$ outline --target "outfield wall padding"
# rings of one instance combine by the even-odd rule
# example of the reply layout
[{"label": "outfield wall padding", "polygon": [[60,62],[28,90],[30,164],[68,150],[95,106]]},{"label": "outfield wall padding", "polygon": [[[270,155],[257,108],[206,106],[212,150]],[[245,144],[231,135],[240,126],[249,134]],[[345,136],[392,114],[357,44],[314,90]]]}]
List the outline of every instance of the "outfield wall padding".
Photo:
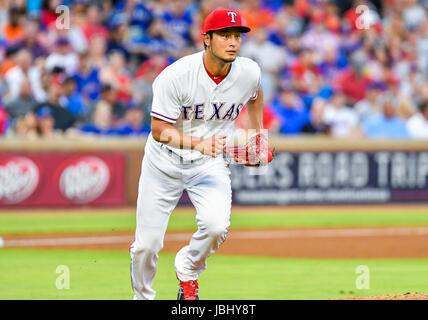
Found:
[{"label": "outfield wall padding", "polygon": [[[233,199],[235,204],[281,205],[290,204],[422,202],[428,202],[428,141],[417,141],[399,140],[395,141],[348,139],[336,139],[321,137],[270,137],[270,143],[277,153],[274,163],[267,168],[251,169],[231,164],[232,175]],[[146,138],[125,138],[71,137],[67,138],[43,140],[0,139],[0,207],[29,206],[39,205],[48,206],[73,206],[86,205],[91,206],[114,205],[135,206],[141,162]],[[36,189],[25,198],[26,193],[31,192],[26,184],[34,183],[31,171],[32,165],[25,162],[22,158],[38,158],[38,165],[44,167],[43,171],[53,173],[47,178],[39,177],[41,185],[60,184],[58,176],[66,176],[62,181],[73,181],[58,198],[62,201],[50,201],[50,191]],[[102,175],[105,165],[110,169],[110,178],[115,175],[114,186],[107,186],[104,191],[115,189],[116,197],[112,203],[108,193],[102,193],[93,199],[92,188],[79,188],[77,181],[88,173],[89,178],[85,179],[96,185],[96,181],[105,181]],[[62,160],[73,164],[65,174],[57,172],[54,180],[55,163],[61,167]],[[95,161],[78,162],[76,158],[92,156],[101,160],[105,164]],[[45,191],[43,201],[36,198]],[[188,198],[184,196],[181,203],[188,203]],[[65,201],[64,192],[70,197]],[[22,161],[10,161],[19,157]],[[52,197],[57,189],[53,189]]]}]

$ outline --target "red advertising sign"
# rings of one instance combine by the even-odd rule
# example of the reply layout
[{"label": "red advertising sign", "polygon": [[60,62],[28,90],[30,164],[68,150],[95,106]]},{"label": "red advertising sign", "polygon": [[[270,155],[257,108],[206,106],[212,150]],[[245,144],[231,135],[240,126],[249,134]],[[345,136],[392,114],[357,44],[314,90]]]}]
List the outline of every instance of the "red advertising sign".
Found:
[{"label": "red advertising sign", "polygon": [[123,155],[118,153],[21,153],[19,154],[6,154],[0,155],[0,207],[31,206],[65,206],[88,205],[94,206],[115,205],[125,205],[125,160]]}]

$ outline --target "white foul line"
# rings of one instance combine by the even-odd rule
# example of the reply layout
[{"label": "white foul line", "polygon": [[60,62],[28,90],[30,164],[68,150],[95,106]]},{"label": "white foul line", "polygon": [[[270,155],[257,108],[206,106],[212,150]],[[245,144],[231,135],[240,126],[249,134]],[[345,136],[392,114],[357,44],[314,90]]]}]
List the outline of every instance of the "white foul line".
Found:
[{"label": "white foul line", "polygon": [[[405,236],[414,235],[418,236],[428,235],[428,227],[417,227],[413,228],[374,228],[328,229],[312,230],[314,229],[304,230],[274,230],[240,231],[233,231],[228,234],[227,239],[268,239],[291,238],[322,238],[345,237],[361,237],[384,236]],[[82,237],[58,238],[32,239],[9,240],[3,239],[3,247],[26,247],[49,246],[84,245],[103,244],[132,243],[134,239],[134,235],[122,235],[118,236],[104,236]],[[165,241],[190,241],[192,233],[172,233],[165,235]]]},{"label": "white foul line", "polygon": [[9,240],[4,240],[4,247],[13,247],[52,246],[75,245],[103,244],[125,243],[133,241],[133,236],[98,236],[94,237],[84,237],[62,238],[31,239]]}]

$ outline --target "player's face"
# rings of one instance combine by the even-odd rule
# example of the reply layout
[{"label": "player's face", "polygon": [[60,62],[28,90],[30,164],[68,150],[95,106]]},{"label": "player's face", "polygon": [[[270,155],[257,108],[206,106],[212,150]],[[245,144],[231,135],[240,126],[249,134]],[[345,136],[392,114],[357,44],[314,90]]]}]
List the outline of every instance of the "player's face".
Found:
[{"label": "player's face", "polygon": [[229,63],[234,61],[239,54],[242,39],[240,30],[236,28],[229,28],[213,32],[213,36],[210,40],[209,49],[212,55],[216,57],[225,63]]}]

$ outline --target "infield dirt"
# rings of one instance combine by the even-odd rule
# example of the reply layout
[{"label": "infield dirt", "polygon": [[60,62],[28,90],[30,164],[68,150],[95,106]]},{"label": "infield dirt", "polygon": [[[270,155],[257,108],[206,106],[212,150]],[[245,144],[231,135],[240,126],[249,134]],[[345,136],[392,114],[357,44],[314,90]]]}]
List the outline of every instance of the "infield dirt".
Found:
[{"label": "infield dirt", "polygon": [[[428,228],[409,227],[405,228],[361,228],[299,229],[251,230],[230,230],[225,242],[218,251],[219,254],[269,256],[280,257],[311,258],[428,258]],[[54,248],[77,249],[128,250],[133,240],[133,233],[92,233],[74,234],[48,234],[4,236],[4,247],[11,247]],[[188,232],[167,232],[165,238],[163,252],[176,252],[190,241],[192,233]]]},{"label": "infield dirt", "polygon": [[333,299],[336,300],[428,300],[428,293],[412,293],[408,292],[410,293],[391,295],[370,296],[366,297],[355,297],[339,299]]}]

